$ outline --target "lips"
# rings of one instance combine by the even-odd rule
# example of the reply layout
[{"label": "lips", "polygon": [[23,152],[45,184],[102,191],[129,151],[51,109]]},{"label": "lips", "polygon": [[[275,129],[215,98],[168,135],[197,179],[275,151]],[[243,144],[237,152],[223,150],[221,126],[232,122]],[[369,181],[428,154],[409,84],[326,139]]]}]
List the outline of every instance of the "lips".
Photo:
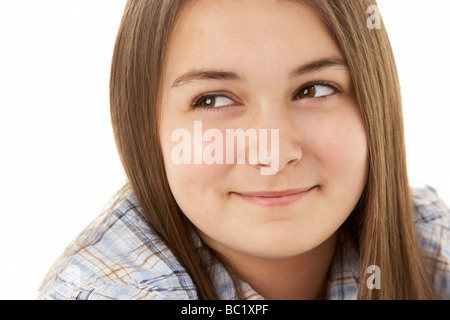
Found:
[{"label": "lips", "polygon": [[309,194],[316,186],[302,188],[276,191],[266,191],[244,192],[232,192],[242,199],[248,202],[264,206],[285,206],[295,202],[300,199]]}]

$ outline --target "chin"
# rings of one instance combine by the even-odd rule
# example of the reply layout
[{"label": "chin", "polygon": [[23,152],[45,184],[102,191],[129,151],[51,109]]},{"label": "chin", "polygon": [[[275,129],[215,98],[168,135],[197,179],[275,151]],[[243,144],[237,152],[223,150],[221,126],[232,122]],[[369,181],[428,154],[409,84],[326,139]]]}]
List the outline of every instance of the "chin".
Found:
[{"label": "chin", "polygon": [[243,253],[263,259],[275,260],[279,260],[292,258],[298,256],[311,250],[318,246],[323,242],[317,241],[320,243],[314,243],[310,241],[306,241],[299,243],[298,242],[294,243],[290,240],[278,240],[276,241],[271,240],[267,241],[260,241],[256,242],[254,246],[247,246],[242,249]]}]

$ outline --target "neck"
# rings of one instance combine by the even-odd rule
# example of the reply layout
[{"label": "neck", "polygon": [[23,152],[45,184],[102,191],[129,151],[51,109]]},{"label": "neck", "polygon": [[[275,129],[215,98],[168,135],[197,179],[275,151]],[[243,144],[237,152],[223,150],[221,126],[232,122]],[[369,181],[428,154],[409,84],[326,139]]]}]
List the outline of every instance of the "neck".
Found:
[{"label": "neck", "polygon": [[225,255],[232,263],[236,271],[241,279],[249,284],[252,288],[266,299],[273,300],[314,300],[326,298],[326,288],[328,272],[333,258],[336,241],[336,236],[334,235],[314,249],[296,256],[283,259],[269,259],[236,254],[233,256]]}]

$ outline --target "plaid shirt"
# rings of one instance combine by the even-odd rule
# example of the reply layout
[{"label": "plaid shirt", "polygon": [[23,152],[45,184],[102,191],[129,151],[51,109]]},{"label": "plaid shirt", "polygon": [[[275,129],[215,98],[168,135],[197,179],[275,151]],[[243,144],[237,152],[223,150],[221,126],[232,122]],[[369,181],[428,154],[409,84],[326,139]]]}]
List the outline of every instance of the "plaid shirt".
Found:
[{"label": "plaid shirt", "polygon": [[[65,255],[52,279],[46,282],[39,292],[38,299],[166,299],[170,300],[197,299],[196,289],[189,275],[171,252],[146,223],[135,198],[131,196],[105,218],[86,230],[78,241],[79,249],[73,254]],[[417,230],[420,242],[431,264],[432,278],[437,291],[442,299],[450,299],[450,211],[439,199],[435,191],[430,188],[413,190],[413,198],[415,206]],[[338,261],[334,260],[332,264],[327,293],[327,299],[356,299],[359,285],[359,258],[356,248],[350,248]],[[236,293],[230,277],[223,265],[216,265],[213,279],[218,297],[224,300],[236,299]],[[264,299],[251,288],[248,284],[241,282],[245,299]],[[201,241],[195,236],[198,253],[202,250]],[[90,245],[82,245],[79,241],[89,241]]]}]

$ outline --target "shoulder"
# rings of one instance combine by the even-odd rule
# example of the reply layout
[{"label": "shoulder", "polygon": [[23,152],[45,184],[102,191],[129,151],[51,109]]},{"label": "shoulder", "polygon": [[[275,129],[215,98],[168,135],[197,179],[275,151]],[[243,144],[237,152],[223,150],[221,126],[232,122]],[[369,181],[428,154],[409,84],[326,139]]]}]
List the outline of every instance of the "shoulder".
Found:
[{"label": "shoulder", "polygon": [[429,271],[439,296],[446,299],[450,299],[450,210],[444,202],[440,199],[436,190],[430,187],[418,188],[412,190],[412,197],[414,205],[416,228],[420,244],[424,250],[427,261],[428,261]]},{"label": "shoulder", "polygon": [[[426,187],[422,188],[416,188],[412,189],[412,198],[414,207],[416,227],[419,233],[419,236],[423,238],[433,238],[436,240],[440,239],[439,235],[448,236],[450,229],[450,210],[444,202],[440,199],[436,190],[431,187]],[[438,233],[428,234],[427,231],[441,231]]]},{"label": "shoulder", "polygon": [[55,271],[46,280],[39,293],[39,299],[178,299],[197,299],[196,291],[191,279],[178,261],[157,235],[152,231],[141,212],[136,200],[131,194],[115,209],[110,212],[105,218],[98,221],[83,232],[72,247],[70,252],[64,255],[61,261],[57,263]]}]

